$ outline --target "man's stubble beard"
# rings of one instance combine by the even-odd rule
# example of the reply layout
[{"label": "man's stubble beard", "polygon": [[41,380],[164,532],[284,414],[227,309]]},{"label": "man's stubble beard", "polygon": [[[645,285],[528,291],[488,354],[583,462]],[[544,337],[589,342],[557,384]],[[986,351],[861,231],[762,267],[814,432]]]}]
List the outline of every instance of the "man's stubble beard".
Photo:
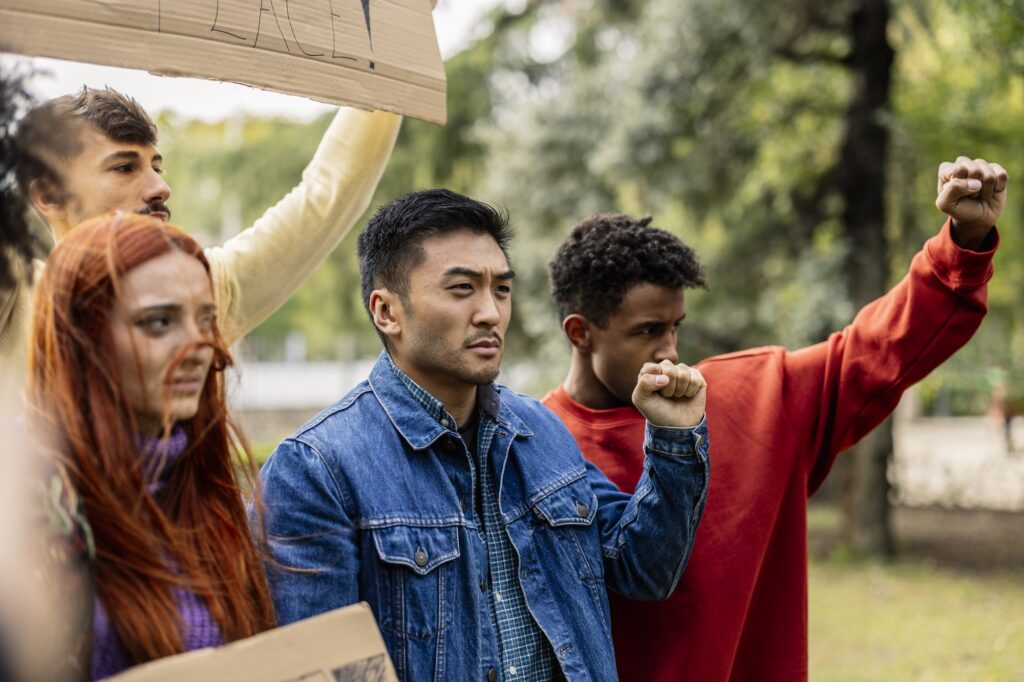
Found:
[{"label": "man's stubble beard", "polygon": [[479,386],[491,384],[500,374],[500,358],[497,366],[483,368],[475,372],[467,366],[465,360],[460,354],[460,349],[448,348],[443,338],[431,332],[422,334],[423,347],[417,351],[421,366],[432,368],[448,374],[465,383]]}]

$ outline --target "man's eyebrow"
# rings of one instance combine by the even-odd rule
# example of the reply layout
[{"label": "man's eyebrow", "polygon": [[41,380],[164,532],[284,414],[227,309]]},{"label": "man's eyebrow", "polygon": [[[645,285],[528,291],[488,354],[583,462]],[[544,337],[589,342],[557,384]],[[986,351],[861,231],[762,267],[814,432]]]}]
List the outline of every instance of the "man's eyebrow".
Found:
[{"label": "man's eyebrow", "polygon": [[135,151],[125,150],[121,150],[112,153],[103,159],[104,164],[115,161],[122,160],[129,160],[134,161],[140,159],[141,157],[139,153]]},{"label": "man's eyebrow", "polygon": [[[461,266],[454,266],[443,272],[444,276],[465,276],[480,279],[483,277],[482,273],[473,269]],[[510,269],[496,275],[496,279],[512,280],[515,276],[515,272]]]},{"label": "man's eyebrow", "polygon": [[654,318],[643,319],[634,323],[629,327],[632,329],[636,329],[644,327],[657,326],[662,326],[670,324],[677,324],[682,322],[686,318],[685,312],[683,315],[673,322],[668,322],[662,319]]}]

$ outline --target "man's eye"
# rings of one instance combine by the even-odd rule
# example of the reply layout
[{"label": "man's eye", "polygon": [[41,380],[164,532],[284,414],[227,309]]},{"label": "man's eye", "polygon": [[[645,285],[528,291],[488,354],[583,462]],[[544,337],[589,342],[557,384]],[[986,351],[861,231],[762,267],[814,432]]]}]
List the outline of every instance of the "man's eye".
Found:
[{"label": "man's eye", "polygon": [[506,296],[510,295],[512,292],[511,286],[507,285],[500,285],[495,289],[499,295]]},{"label": "man's eye", "polygon": [[134,168],[131,164],[124,164],[113,167],[113,170],[119,173],[125,173],[125,174],[133,172]]},{"label": "man's eye", "polygon": [[467,283],[457,283],[448,288],[459,293],[465,293],[472,292],[473,288],[471,284]]},{"label": "man's eye", "polygon": [[153,167],[154,172],[155,172],[161,176],[164,172],[162,168],[163,167]]}]

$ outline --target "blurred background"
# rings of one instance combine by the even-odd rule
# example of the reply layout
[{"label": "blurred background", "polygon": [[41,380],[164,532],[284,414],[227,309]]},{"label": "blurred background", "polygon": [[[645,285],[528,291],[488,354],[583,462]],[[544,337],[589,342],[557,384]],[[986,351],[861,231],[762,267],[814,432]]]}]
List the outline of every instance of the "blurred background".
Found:
[{"label": "blurred background", "polygon": [[[406,120],[373,206],[413,189],[442,186],[509,207],[518,236],[512,253],[518,281],[503,381],[538,398],[562,379],[570,356],[547,292],[545,263],[576,220],[598,211],[646,214],[695,248],[709,272],[710,291],[687,294],[688,317],[679,337],[683,362],[766,343],[796,348],[822,340],[904,275],[914,253],[944,222],[934,205],[938,163],[964,155],[1000,162],[1011,178],[987,320],[970,344],[908,394],[895,417],[839,461],[826,487],[813,500],[811,519],[811,666],[814,680],[1024,680],[1024,418],[1024,219],[1024,0],[440,0],[434,15],[448,76],[448,126]],[[214,245],[242,230],[297,182],[332,114],[329,107],[245,88],[46,60],[32,60],[39,97],[110,83],[157,113],[175,221]],[[260,458],[288,433],[364,377],[380,346],[360,305],[353,233],[288,303],[235,350],[241,362],[232,398]]]}]

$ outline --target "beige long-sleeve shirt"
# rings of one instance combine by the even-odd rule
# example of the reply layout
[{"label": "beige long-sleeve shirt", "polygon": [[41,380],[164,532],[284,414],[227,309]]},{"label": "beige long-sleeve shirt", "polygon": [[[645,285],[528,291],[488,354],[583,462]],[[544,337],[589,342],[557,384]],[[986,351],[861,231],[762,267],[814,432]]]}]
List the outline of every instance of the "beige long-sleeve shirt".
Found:
[{"label": "beige long-sleeve shirt", "polygon": [[[268,318],[343,239],[359,216],[365,211],[388,161],[398,133],[401,117],[390,113],[341,108],[333,120],[298,185],[250,227],[220,246],[205,249],[212,271],[223,334],[229,343],[236,341]],[[22,280],[12,289],[0,292],[0,417],[19,413],[27,368],[27,338],[35,286]],[[36,261],[33,283],[42,274],[43,263]]]}]

